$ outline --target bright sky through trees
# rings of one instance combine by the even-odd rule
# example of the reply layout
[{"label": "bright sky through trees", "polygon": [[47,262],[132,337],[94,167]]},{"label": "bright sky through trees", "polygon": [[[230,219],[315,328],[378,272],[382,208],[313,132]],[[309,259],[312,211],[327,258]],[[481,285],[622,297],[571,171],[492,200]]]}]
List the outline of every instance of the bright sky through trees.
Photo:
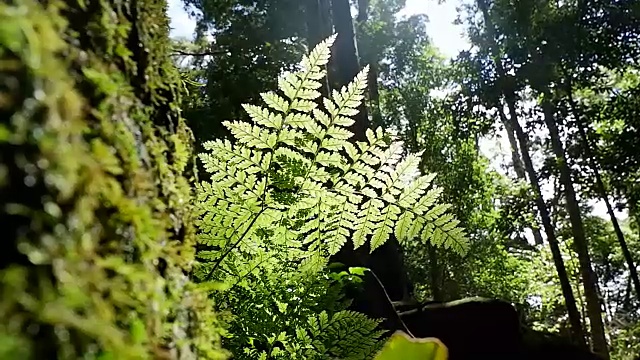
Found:
[{"label": "bright sky through trees", "polygon": [[[427,14],[429,21],[427,25],[427,32],[434,44],[446,57],[453,58],[461,51],[469,49],[470,45],[464,33],[464,27],[453,23],[457,16],[456,8],[461,4],[461,0],[450,0],[440,4],[438,0],[407,0],[405,9],[398,15],[407,16],[415,14]],[[171,37],[177,37],[192,38],[195,26],[195,21],[191,19],[185,10],[183,0],[168,0],[168,13],[171,19]],[[494,139],[482,139],[480,145],[482,153],[490,159],[494,168],[504,174],[503,166],[509,163],[509,146],[504,131],[500,131]],[[606,217],[606,210],[602,201],[589,201],[590,205],[594,206],[594,214]],[[552,190],[542,186],[546,196]],[[616,214],[622,218],[626,218],[626,212]]]},{"label": "bright sky through trees", "polygon": [[[468,48],[469,44],[463,34],[465,28],[452,24],[457,15],[456,8],[458,1],[448,1],[439,5],[437,0],[407,0],[405,10],[402,11],[402,15],[423,14],[427,14],[429,18],[429,23],[427,26],[427,30],[434,43],[440,50],[445,55],[449,57],[455,57],[459,51]],[[168,0],[169,6],[169,15],[171,19],[171,37],[184,37],[191,38],[195,27],[195,21],[189,17],[181,0]]]},{"label": "bright sky through trees", "polygon": [[440,5],[437,0],[407,0],[405,10],[401,11],[402,15],[421,14],[427,14],[429,19],[427,26],[427,33],[435,45],[442,53],[448,57],[454,57],[462,50],[468,49],[469,43],[464,34],[464,27],[460,25],[454,25],[453,23],[457,16],[456,6],[459,4],[459,0],[446,1]]}]

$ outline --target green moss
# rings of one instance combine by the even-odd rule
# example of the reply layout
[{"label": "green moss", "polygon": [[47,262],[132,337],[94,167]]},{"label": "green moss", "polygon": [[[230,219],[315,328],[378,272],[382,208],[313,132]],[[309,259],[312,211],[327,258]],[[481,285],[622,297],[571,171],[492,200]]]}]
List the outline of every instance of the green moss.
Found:
[{"label": "green moss", "polygon": [[15,3],[0,3],[0,117],[8,122],[0,126],[0,193],[2,204],[0,219],[4,232],[0,250],[0,353],[1,359],[191,359],[221,359],[219,324],[205,290],[190,282],[188,276],[194,256],[195,233],[193,224],[191,184],[193,180],[192,134],[178,114],[180,76],[168,57],[168,24],[164,0],[83,1],[71,6],[70,2],[22,0]]}]

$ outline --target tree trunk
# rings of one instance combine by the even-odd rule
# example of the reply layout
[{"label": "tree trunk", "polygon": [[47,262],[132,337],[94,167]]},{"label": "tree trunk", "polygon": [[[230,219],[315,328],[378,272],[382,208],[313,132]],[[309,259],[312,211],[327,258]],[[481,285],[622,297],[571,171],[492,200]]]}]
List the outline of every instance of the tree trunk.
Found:
[{"label": "tree trunk", "polygon": [[636,224],[636,229],[639,234],[640,234],[640,213],[634,199],[633,199],[629,196],[627,196],[627,201],[629,213],[629,217],[634,219]]},{"label": "tree trunk", "polygon": [[526,180],[525,170],[522,161],[518,152],[518,148],[517,141],[515,136],[515,132],[509,121],[506,117],[503,110],[499,108],[499,116],[501,121],[505,127],[510,145],[511,149],[511,154],[514,170],[518,179],[522,180]]},{"label": "tree trunk", "polygon": [[[335,31],[338,35],[335,44],[332,58],[335,64],[336,68],[334,79],[331,78],[332,88],[339,89],[350,82],[357,74],[360,70],[354,27],[351,13],[349,0],[331,0],[332,8],[332,15]],[[352,140],[362,141],[366,141],[365,132],[369,125],[368,115],[364,101],[358,109],[359,113],[354,117],[355,121],[350,129],[355,135]]]},{"label": "tree trunk", "polygon": [[[372,122],[374,126],[382,126],[382,117],[379,99],[378,74],[378,60],[369,52],[366,61],[370,68],[368,76],[369,107],[372,113]],[[358,0],[358,10],[357,23],[358,31],[362,31],[362,28],[368,20],[368,9],[370,4],[370,0]],[[361,56],[364,53],[359,45],[358,49]]]},{"label": "tree trunk", "polygon": [[640,279],[638,275],[637,269],[632,256],[628,248],[626,240],[614,212],[608,196],[607,191],[599,171],[598,162],[592,150],[592,146],[590,142],[580,116],[577,105],[574,100],[571,87],[569,85],[568,90],[568,97],[571,110],[575,119],[577,128],[580,136],[584,144],[586,156],[594,173],[596,183],[596,187],[600,197],[604,201],[616,235],[629,270],[631,280],[632,280],[637,297],[640,301]]},{"label": "tree trunk", "polygon": [[545,91],[542,105],[545,122],[549,130],[552,146],[560,171],[560,179],[564,186],[565,204],[572,227],[574,246],[577,253],[581,272],[588,315],[590,322],[590,331],[593,350],[605,358],[609,359],[601,308],[597,288],[597,277],[592,268],[582,219],[569,168],[554,117],[554,110],[549,98],[549,92]]},{"label": "tree trunk", "polygon": [[358,14],[356,19],[358,23],[366,22],[368,19],[368,9],[370,4],[370,0],[358,0]]},{"label": "tree trunk", "polygon": [[[319,43],[330,36],[332,32],[331,13],[328,0],[304,0],[304,7],[307,31],[307,43],[309,50],[313,49]],[[326,98],[329,94],[329,80],[327,76],[323,81],[325,85],[319,90]]]},{"label": "tree trunk", "polygon": [[[579,271],[578,273],[572,274],[571,278],[574,284],[576,291],[576,296],[577,302],[579,306],[581,318],[583,323],[586,324],[588,319],[588,316],[586,310],[584,298],[580,288],[581,286],[581,277]],[[579,263],[576,267],[576,254],[571,251],[568,254],[570,260],[569,261],[572,267],[579,269]],[[562,187],[557,185],[557,189],[555,193],[555,206],[558,206],[559,200],[562,196]],[[589,346],[590,341],[587,336],[587,343]],[[567,219],[564,215],[562,219]],[[556,225],[554,222],[554,228]]]},{"label": "tree trunk", "polygon": [[580,319],[580,314],[577,307],[576,302],[559,246],[551,221],[550,215],[543,198],[530,155],[528,150],[527,137],[518,122],[513,98],[506,100],[511,114],[512,123],[518,139],[522,156],[526,170],[529,176],[529,180],[536,198],[536,202],[547,238],[558,275],[570,322],[573,341],[578,345],[585,346],[584,333]]},{"label": "tree trunk", "polygon": [[[516,175],[519,180],[526,180],[525,170],[520,156],[518,153],[518,146],[516,141],[515,132],[512,126],[504,113],[503,108],[498,109],[501,121],[505,127],[510,145],[511,149],[512,162]],[[534,237],[535,244],[539,245],[543,244],[543,239],[539,228],[535,227],[531,229]],[[534,211],[534,217],[537,219],[536,213]]]},{"label": "tree trunk", "polygon": [[[571,286],[551,221],[550,215],[543,198],[532,161],[528,149],[528,138],[522,129],[519,123],[515,104],[516,100],[516,96],[512,89],[501,89],[509,110],[510,121],[515,131],[519,144],[521,153],[525,168],[529,176],[529,180],[535,195],[537,205],[550,248],[559,279],[566,306],[571,327],[572,338],[573,342],[580,346],[585,346],[584,334],[580,318]],[[482,13],[490,40],[490,50],[497,73],[500,78],[505,78],[506,74],[499,56],[499,52],[495,40],[495,30],[491,21],[486,0],[478,0],[477,3]]]},{"label": "tree trunk", "polygon": [[431,292],[433,301],[444,301],[444,298],[442,288],[442,269],[439,265],[438,258],[437,259],[438,253],[437,248],[431,244],[427,244],[428,251],[429,257],[429,271]]},{"label": "tree trunk", "polygon": [[632,306],[631,298],[633,297],[631,296],[632,290],[632,285],[631,280],[632,279],[628,278],[626,287],[625,288],[625,293],[622,305],[623,310],[628,311],[633,311]]},{"label": "tree trunk", "polygon": [[[363,292],[356,296],[351,308],[375,318],[384,318],[383,327],[392,330],[406,330],[391,301],[398,301],[405,300],[414,293],[408,277],[402,254],[402,249],[396,237],[392,235],[389,240],[371,254],[366,245],[354,250],[352,242],[347,242],[335,256],[332,260],[351,266],[362,266],[371,269],[371,275],[366,276]],[[331,11],[335,31],[338,35],[333,50],[333,73],[330,73],[330,83],[335,90],[351,82],[360,70],[353,20],[351,16],[349,0],[331,0]],[[366,104],[362,103],[350,129],[355,134],[351,141],[366,141],[365,131],[369,126]]]}]

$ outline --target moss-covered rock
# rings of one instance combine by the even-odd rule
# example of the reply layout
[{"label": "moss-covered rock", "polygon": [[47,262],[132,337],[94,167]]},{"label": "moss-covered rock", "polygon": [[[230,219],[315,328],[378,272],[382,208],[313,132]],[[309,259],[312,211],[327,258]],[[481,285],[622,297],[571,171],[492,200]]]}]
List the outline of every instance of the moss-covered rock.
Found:
[{"label": "moss-covered rock", "polygon": [[179,115],[180,77],[169,58],[168,25],[165,0],[53,0],[49,1],[20,0],[0,3],[0,224],[2,232],[0,246],[0,359],[209,359],[225,357],[219,346],[219,327],[206,292],[188,280],[194,258],[194,237],[191,184],[193,175],[192,135]]}]

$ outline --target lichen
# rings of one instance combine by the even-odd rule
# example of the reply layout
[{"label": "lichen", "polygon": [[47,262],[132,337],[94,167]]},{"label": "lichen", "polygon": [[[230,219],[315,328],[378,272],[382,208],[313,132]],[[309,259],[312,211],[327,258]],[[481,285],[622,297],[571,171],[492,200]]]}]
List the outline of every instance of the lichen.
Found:
[{"label": "lichen", "polygon": [[194,259],[195,232],[192,218],[193,136],[179,115],[180,77],[169,58],[168,25],[165,0],[122,0],[48,1],[24,0],[0,3],[0,205],[0,222],[3,232],[0,257],[0,359],[222,359],[218,321],[206,292],[191,282],[188,275]]}]

